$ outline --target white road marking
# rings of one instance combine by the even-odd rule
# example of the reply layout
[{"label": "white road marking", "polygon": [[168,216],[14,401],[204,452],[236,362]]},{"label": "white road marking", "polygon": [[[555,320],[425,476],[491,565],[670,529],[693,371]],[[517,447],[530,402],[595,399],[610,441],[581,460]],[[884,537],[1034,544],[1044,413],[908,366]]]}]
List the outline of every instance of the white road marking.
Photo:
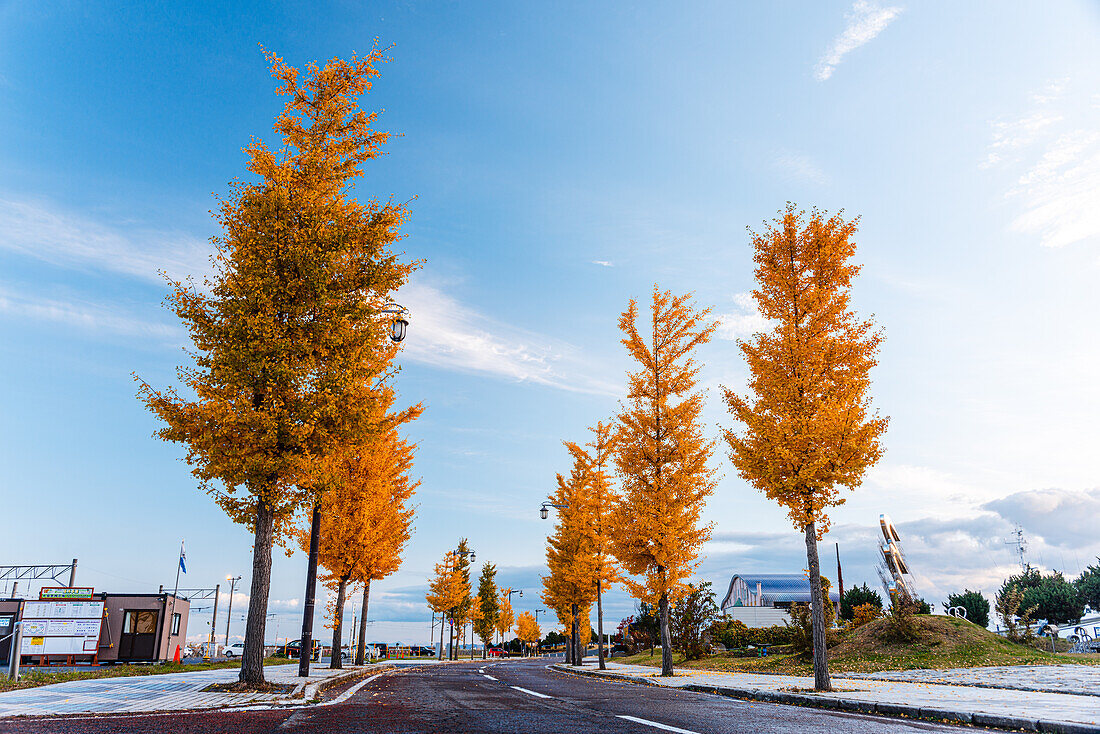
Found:
[{"label": "white road marking", "polygon": [[688,730],[640,718],[627,715],[617,715],[617,717],[637,723],[650,726],[661,729],[666,731],[675,732],[679,734],[697,734],[699,733]]},{"label": "white road marking", "polygon": [[333,705],[341,703],[349,698],[359,690],[377,678],[381,677],[381,672],[363,680],[355,684],[335,699],[318,704],[324,706]]},{"label": "white road marking", "polygon": [[494,681],[499,680],[492,676],[487,674],[483,674],[483,677]]},{"label": "white road marking", "polygon": [[526,689],[521,687],[515,686],[509,686],[512,688],[519,691],[541,698],[552,698],[551,696]]}]

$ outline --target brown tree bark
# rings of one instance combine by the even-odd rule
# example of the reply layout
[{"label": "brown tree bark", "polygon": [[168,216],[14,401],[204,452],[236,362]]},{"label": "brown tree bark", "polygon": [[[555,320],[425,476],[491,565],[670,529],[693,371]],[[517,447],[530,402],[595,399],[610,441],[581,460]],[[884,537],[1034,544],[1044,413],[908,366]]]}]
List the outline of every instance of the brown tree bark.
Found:
[{"label": "brown tree bark", "polygon": [[332,648],[332,653],[330,657],[330,669],[342,669],[342,621],[345,602],[345,597],[347,582],[347,578],[341,578],[338,585],[335,609],[335,616],[333,629]]},{"label": "brown tree bark", "polygon": [[664,592],[661,597],[659,603],[660,631],[662,650],[662,676],[673,676],[672,646],[669,622],[669,602],[667,592]]},{"label": "brown tree bark", "polygon": [[244,646],[239,681],[251,685],[264,685],[264,642],[270,581],[273,537],[274,509],[261,499],[257,499],[253,554],[253,563],[249,605],[247,617]]},{"label": "brown tree bark", "polygon": [[599,670],[606,670],[604,642],[603,614],[602,605],[602,593],[601,580],[597,579],[597,586],[598,636],[598,646]]},{"label": "brown tree bark", "polygon": [[821,582],[815,522],[810,522],[805,529],[805,537],[811,589],[811,609],[815,690],[822,691],[832,691],[828,665],[823,592]]},{"label": "brown tree bark", "polygon": [[358,632],[358,647],[355,660],[357,665],[363,665],[365,661],[366,647],[366,626],[369,600],[370,580],[368,579],[364,585],[360,624]]},{"label": "brown tree bark", "polygon": [[570,644],[572,648],[573,665],[578,666],[583,665],[583,657],[580,653],[579,638],[579,627],[578,616],[579,612],[577,603],[571,606],[571,627]]}]

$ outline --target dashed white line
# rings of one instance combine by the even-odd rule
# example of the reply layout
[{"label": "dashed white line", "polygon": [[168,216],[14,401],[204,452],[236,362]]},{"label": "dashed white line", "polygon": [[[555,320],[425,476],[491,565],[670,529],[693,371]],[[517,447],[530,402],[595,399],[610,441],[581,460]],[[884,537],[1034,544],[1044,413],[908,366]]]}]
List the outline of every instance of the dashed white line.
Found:
[{"label": "dashed white line", "polygon": [[363,680],[353,685],[338,697],[329,701],[318,704],[324,706],[334,705],[341,703],[349,698],[362,688],[377,678],[381,677],[381,672]]},{"label": "dashed white line", "polygon": [[519,691],[541,698],[552,698],[551,696],[520,687],[516,686],[509,686],[512,688]]},{"label": "dashed white line", "polygon": [[617,715],[617,717],[637,723],[680,734],[699,734],[696,732],[640,718],[627,715]]},{"label": "dashed white line", "polygon": [[488,679],[494,681],[499,680],[494,677],[490,675],[486,674],[483,674],[483,678],[484,677]]}]

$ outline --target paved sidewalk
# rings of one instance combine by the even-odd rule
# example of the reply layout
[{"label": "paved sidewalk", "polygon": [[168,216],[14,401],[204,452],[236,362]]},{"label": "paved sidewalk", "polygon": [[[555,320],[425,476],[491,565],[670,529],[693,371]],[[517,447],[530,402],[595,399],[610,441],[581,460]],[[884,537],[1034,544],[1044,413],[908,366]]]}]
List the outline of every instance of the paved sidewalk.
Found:
[{"label": "paved sidewalk", "polygon": [[264,667],[267,682],[295,684],[294,693],[242,693],[204,692],[204,688],[216,683],[230,683],[238,680],[239,668],[232,668],[143,676],[92,679],[60,683],[0,693],[0,718],[16,716],[43,716],[88,713],[118,714],[123,713],[204,709],[253,705],[274,705],[301,704],[309,701],[321,685],[343,676],[352,676],[366,671],[388,669],[396,664],[409,664],[413,661],[396,661],[334,670],[324,667],[312,667],[309,678],[298,678],[298,663]]},{"label": "paved sidewalk", "polygon": [[[1100,732],[1100,704],[1094,696],[1064,693],[1038,692],[919,682],[833,678],[834,692],[813,693],[813,679],[808,677],[743,673],[726,673],[680,669],[673,678],[662,678],[654,667],[608,663],[608,671],[602,673],[587,658],[581,672],[655,685],[728,695],[740,698],[945,721],[954,721],[976,725],[1048,732]],[[574,670],[569,666],[555,666],[560,670]]]},{"label": "paved sidewalk", "polygon": [[[1058,665],[995,666],[938,670],[925,669],[871,673],[856,673],[836,674],[833,678],[886,680],[975,686],[991,688],[1100,696],[1100,665],[1063,664]],[[1100,700],[1095,705],[1100,708]]]}]

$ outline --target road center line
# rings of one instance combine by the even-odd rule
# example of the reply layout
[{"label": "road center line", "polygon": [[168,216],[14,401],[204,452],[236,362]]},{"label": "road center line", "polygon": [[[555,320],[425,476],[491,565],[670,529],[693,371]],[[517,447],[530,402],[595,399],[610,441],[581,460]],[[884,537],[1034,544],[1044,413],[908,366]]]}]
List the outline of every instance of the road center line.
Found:
[{"label": "road center line", "polygon": [[650,726],[661,729],[666,731],[675,732],[679,734],[697,734],[699,733],[688,730],[628,715],[617,715],[617,717],[637,723]]},{"label": "road center line", "polygon": [[363,680],[353,685],[338,697],[319,705],[333,705],[341,703],[349,698],[362,688],[377,678],[381,677],[382,673],[379,673]]},{"label": "road center line", "polygon": [[483,677],[494,681],[498,680],[496,678],[492,676],[487,674],[483,674]]},{"label": "road center line", "polygon": [[[509,686],[512,688],[519,691],[541,698],[553,698],[545,694],[539,693],[531,690],[516,686]],[[695,734],[694,732],[689,734]]]}]

